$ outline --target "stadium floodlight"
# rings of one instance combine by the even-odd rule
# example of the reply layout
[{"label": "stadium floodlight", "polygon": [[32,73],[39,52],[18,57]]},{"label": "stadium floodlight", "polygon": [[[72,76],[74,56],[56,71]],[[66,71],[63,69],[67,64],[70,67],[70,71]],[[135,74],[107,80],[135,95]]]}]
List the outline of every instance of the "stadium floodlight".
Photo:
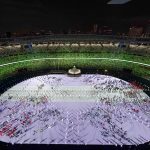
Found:
[{"label": "stadium floodlight", "polygon": [[107,3],[108,4],[124,4],[132,0],[112,0]]}]

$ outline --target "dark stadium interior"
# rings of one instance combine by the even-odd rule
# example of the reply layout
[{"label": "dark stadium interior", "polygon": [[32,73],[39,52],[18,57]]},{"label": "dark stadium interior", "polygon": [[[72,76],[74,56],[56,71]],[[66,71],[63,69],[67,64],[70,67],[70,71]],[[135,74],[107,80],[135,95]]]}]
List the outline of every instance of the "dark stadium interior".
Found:
[{"label": "dark stadium interior", "polygon": [[[0,150],[59,150],[142,150],[150,150],[150,74],[150,9],[149,0],[94,0],[92,1],[84,0],[0,0]],[[87,91],[98,85],[103,89],[103,81],[106,80],[105,84],[108,98],[100,90],[101,98],[94,96],[94,104],[100,104],[103,109],[103,99],[106,100],[106,106],[104,106],[105,114],[103,119],[104,123],[99,122],[101,116],[103,115],[101,110],[99,119],[89,119],[93,114],[88,112],[90,107],[92,113],[92,105],[81,109],[78,117],[78,112],[73,114],[74,110],[67,110],[64,105],[63,107],[66,118],[69,111],[75,121],[63,124],[58,118],[52,118],[46,111],[47,108],[51,109],[56,107],[61,108],[57,103],[55,97],[51,98],[46,95],[44,101],[40,96],[39,91],[44,92],[42,88],[48,88],[52,91],[60,88],[60,95],[67,85],[72,85],[66,82],[68,78],[70,82],[76,80],[80,87],[85,88]],[[12,100],[15,100],[15,92],[11,94],[11,90],[21,83],[23,88],[29,94],[23,99],[18,97],[19,108],[16,101],[12,106]],[[31,111],[27,119],[23,120],[23,116],[28,110],[28,100],[30,103],[30,107],[41,113],[43,111],[41,118],[36,120],[36,115],[31,116]],[[32,89],[29,89],[32,84],[36,85],[38,90],[34,89],[38,95],[32,96]],[[49,118],[40,126],[38,126],[37,120],[43,119],[47,115]],[[81,116],[87,113],[89,113],[88,123],[83,121]],[[47,104],[45,111],[36,108],[39,103],[43,108]],[[113,105],[109,100],[119,100],[121,101]],[[59,136],[57,131],[64,130],[64,135]],[[116,109],[120,117],[111,117],[116,113]],[[98,127],[95,127],[91,122],[98,122]],[[87,129],[79,130],[82,126],[87,125]],[[85,85],[79,82],[82,78],[86,83]],[[120,92],[113,93],[114,87]],[[65,86],[61,86],[63,78],[65,82]],[[19,122],[23,121],[27,122],[26,126]],[[120,124],[115,120],[116,118],[122,122]],[[125,91],[120,88],[119,86],[124,86]],[[78,98],[82,101],[82,93]],[[73,134],[69,134],[69,126]],[[81,131],[85,137],[77,132]],[[130,103],[127,97],[132,98]],[[120,97],[122,91],[124,97]],[[110,2],[119,4],[109,4]],[[111,98],[111,94],[116,96]],[[31,102],[36,102],[33,106]],[[32,120],[29,124],[28,119]],[[91,136],[88,140],[87,135]],[[126,92],[126,86],[129,88]],[[58,105],[54,107],[53,103]],[[92,128],[93,131],[87,130]],[[59,96],[58,100],[62,100]],[[48,125],[46,129],[44,125]],[[69,70],[73,71],[70,74]],[[84,86],[88,83],[89,86]],[[123,112],[123,107],[126,112]],[[94,131],[98,132],[95,135]],[[54,82],[54,85],[50,79]],[[137,131],[137,134],[133,131]]]},{"label": "dark stadium interior", "polygon": [[80,1],[73,1],[67,0],[63,1],[35,0],[21,0],[23,1],[16,0],[10,1],[12,0],[0,0],[0,32],[19,32],[17,31],[24,32],[28,32],[42,30],[50,30],[53,32],[59,33],[63,32],[68,33],[69,29],[76,33],[78,29],[81,32],[90,32],[94,24],[98,24],[100,26],[107,26],[114,29],[114,34],[117,32],[123,32],[127,30],[132,24],[136,26],[147,26],[150,17],[149,2],[146,0],[141,1],[133,0],[123,5],[108,5],[107,3],[109,0]]}]

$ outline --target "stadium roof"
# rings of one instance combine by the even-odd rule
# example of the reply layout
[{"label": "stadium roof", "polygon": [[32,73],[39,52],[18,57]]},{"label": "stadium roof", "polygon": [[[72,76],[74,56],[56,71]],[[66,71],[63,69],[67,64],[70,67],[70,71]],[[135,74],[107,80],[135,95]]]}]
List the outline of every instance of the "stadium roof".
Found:
[{"label": "stadium roof", "polygon": [[112,0],[107,3],[108,4],[124,4],[131,1],[132,0]]},{"label": "stadium roof", "polygon": [[[121,0],[92,0],[88,1],[82,0],[54,0],[16,0],[0,0],[0,30],[5,30],[9,31],[12,28],[17,29],[22,28],[36,28],[40,27],[45,28],[45,27],[52,28],[69,27],[75,24],[83,24],[85,25],[90,23],[92,24],[98,22],[104,22],[102,21],[108,22],[114,19],[118,20],[118,18],[125,18],[127,19],[133,17],[150,17],[150,11],[149,7],[148,0],[131,0],[126,3]],[[121,4],[117,6],[115,3]]]}]

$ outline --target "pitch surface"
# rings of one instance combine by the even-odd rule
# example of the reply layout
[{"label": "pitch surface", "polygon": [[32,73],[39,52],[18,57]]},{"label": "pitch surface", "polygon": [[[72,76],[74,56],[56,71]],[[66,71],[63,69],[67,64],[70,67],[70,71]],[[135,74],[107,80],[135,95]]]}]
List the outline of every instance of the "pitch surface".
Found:
[{"label": "pitch surface", "polygon": [[48,75],[32,78],[16,85],[0,96],[0,140],[5,142],[14,143],[60,144],[117,144],[121,145],[126,144],[131,145],[144,143],[150,141],[150,98],[140,89],[122,80],[109,76],[94,74],[81,75],[80,77],[70,77],[66,75],[59,75],[55,74],[53,75]]}]

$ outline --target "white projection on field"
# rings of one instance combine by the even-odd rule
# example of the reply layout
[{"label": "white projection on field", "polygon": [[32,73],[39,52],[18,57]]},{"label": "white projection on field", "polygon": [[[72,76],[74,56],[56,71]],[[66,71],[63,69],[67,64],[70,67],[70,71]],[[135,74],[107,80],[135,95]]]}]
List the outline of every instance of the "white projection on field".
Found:
[{"label": "white projection on field", "polygon": [[70,77],[66,75],[58,74],[50,75],[40,76],[26,80],[12,87],[0,96],[0,140],[9,143],[13,143],[60,144],[93,144],[130,145],[141,144],[150,141],[150,97],[144,93],[142,89],[138,88],[128,82],[109,76],[94,74],[86,74],[79,77]]}]

